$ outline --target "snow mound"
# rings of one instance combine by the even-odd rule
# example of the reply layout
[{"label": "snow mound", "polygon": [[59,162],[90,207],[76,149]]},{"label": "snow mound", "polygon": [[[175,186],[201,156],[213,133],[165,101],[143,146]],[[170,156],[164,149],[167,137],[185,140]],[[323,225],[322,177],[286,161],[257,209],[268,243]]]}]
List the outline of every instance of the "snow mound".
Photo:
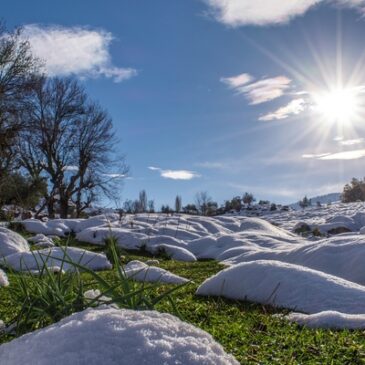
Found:
[{"label": "snow mound", "polygon": [[75,269],[74,265],[64,262],[62,266],[62,258],[82,265],[94,270],[110,269],[112,266],[104,254],[96,253],[82,249],[71,247],[64,248],[56,247],[55,248],[45,249],[30,252],[18,253],[10,255],[5,258],[0,260],[0,263],[5,266],[8,266],[17,271],[39,271],[44,265],[45,262],[49,268],[61,268],[66,271]]},{"label": "snow mound", "polygon": [[181,277],[161,268],[153,266],[149,266],[142,262],[137,260],[133,260],[128,263],[124,268],[125,273],[127,277],[137,281],[148,282],[160,282],[174,284],[181,284],[189,282],[189,280],[185,278]]},{"label": "snow mound", "polygon": [[6,228],[0,227],[0,257],[4,257],[16,253],[25,252],[29,252],[30,250],[28,243],[21,235]]},{"label": "snow mound", "polygon": [[365,287],[340,278],[300,266],[277,261],[259,260],[238,264],[222,271],[208,279],[197,289],[196,295],[213,296],[220,296],[232,299],[244,300],[311,313],[330,310],[354,314],[365,313]]},{"label": "snow mound", "polygon": [[237,361],[230,355],[226,354],[221,346],[207,333],[186,323],[171,315],[150,311],[139,311],[121,310],[111,308],[89,309],[66,318],[57,323],[14,340],[9,343],[0,346],[0,358],[5,365],[17,365],[31,362],[38,365],[62,365],[67,364],[90,365],[114,365],[118,364],[139,365],[174,365],[178,364],[191,365],[238,365]]},{"label": "snow mound", "polygon": [[324,311],[318,313],[309,315],[300,313],[291,313],[283,318],[285,318],[292,322],[312,328],[322,328],[345,329],[365,329],[365,314],[348,314],[335,311]]},{"label": "snow mound", "polygon": [[4,271],[0,269],[0,287],[6,286],[10,285],[9,284],[8,278]]},{"label": "snow mound", "polygon": [[64,236],[72,231],[64,224],[63,220],[59,219],[50,220],[46,222],[41,221],[36,219],[28,219],[21,222],[24,226],[27,231],[33,233],[38,234],[49,235]]},{"label": "snow mound", "polygon": [[365,267],[363,264],[365,260],[365,239],[360,235],[352,234],[344,236],[336,236],[326,239],[293,247],[288,250],[267,249],[263,249],[259,247],[243,252],[234,257],[227,258],[223,255],[219,258],[227,260],[224,262],[229,265],[257,260],[275,260],[300,265],[329,274],[337,276],[365,286]]},{"label": "snow mound", "polygon": [[156,254],[162,251],[163,252],[169,257],[177,261],[188,262],[193,262],[197,261],[195,255],[186,249],[182,247],[179,247],[165,244],[161,244],[153,247],[153,249],[150,248],[149,250],[152,254]]},{"label": "snow mound", "polygon": [[46,248],[49,247],[54,247],[55,245],[52,238],[48,237],[43,234],[36,234],[38,235],[28,238],[28,242],[29,241],[40,247]]},{"label": "snow mound", "polygon": [[91,227],[106,226],[111,226],[118,219],[118,215],[114,214],[108,214],[106,215],[97,216],[86,219],[54,219],[46,221],[42,221],[35,219],[28,219],[21,222],[24,226],[26,230],[32,233],[39,234],[49,235],[64,236],[72,232],[74,233],[78,233],[86,229]]}]

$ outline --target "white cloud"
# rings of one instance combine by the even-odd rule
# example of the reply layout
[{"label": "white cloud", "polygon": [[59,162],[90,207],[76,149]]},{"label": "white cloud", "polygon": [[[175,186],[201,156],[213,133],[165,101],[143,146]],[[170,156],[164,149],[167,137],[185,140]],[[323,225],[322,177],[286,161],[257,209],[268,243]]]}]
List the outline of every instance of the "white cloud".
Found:
[{"label": "white cloud", "polygon": [[168,179],[177,180],[190,180],[194,178],[200,177],[200,175],[193,171],[185,170],[165,170],[157,167],[149,166],[148,169],[159,172],[161,177]]},{"label": "white cloud", "polygon": [[231,88],[236,88],[240,86],[242,86],[251,82],[252,80],[253,82],[253,77],[250,75],[246,73],[244,73],[239,75],[231,77],[223,77],[219,80],[222,82],[226,84]]},{"label": "white cloud", "polygon": [[357,150],[345,151],[343,152],[335,153],[325,156],[318,158],[321,160],[348,160],[359,159],[365,157],[365,149],[359,149]]},{"label": "white cloud", "polygon": [[304,154],[303,153],[302,158],[311,159],[316,158],[314,159],[319,159],[329,155],[331,155],[331,153],[323,153],[321,154]]},{"label": "white cloud", "polygon": [[339,141],[340,144],[344,146],[350,146],[358,144],[362,144],[364,141],[364,139],[362,138],[356,138],[358,139],[343,140]]},{"label": "white cloud", "polygon": [[42,27],[38,25],[26,25],[23,29],[23,36],[29,40],[34,55],[44,61],[46,72],[51,76],[58,76],[76,75],[83,77],[95,77],[102,76],[113,79],[114,82],[120,82],[137,75],[137,71],[132,68],[124,68],[116,67],[112,62],[109,47],[113,39],[112,34],[103,30],[93,30],[80,27],[67,27],[56,26]]},{"label": "white cloud", "polygon": [[359,149],[357,150],[353,150],[345,151],[334,153],[312,154],[307,154],[301,156],[304,158],[310,158],[320,160],[350,160],[359,159],[365,157],[365,149]]},{"label": "white cloud", "polygon": [[321,3],[329,3],[338,4],[349,7],[356,7],[363,10],[365,5],[365,0],[276,0],[204,0],[210,7],[212,15],[219,21],[227,25],[235,27],[245,25],[257,25],[280,24],[289,22],[291,19],[304,14],[311,8]]},{"label": "white cloud", "polygon": [[280,76],[272,78],[261,79],[261,80],[254,82],[250,82],[254,80],[250,75],[246,74],[241,74],[236,76],[224,78],[221,78],[220,81],[228,85],[232,89],[233,89],[239,94],[243,94],[249,101],[251,105],[255,105],[263,103],[269,101],[273,100],[283,95],[285,91],[290,87],[291,80],[284,76]]},{"label": "white cloud", "polygon": [[259,118],[260,121],[268,121],[284,119],[288,118],[291,115],[296,115],[304,111],[306,103],[304,99],[300,98],[302,99],[296,99],[292,100],[289,104],[283,107],[282,107],[271,113],[264,115]]}]

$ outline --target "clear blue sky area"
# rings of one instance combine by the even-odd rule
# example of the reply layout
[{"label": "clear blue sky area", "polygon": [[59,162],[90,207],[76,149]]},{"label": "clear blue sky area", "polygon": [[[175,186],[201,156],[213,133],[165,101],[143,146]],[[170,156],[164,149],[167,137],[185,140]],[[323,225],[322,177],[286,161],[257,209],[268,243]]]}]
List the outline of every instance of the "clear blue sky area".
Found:
[{"label": "clear blue sky area", "polygon": [[[339,191],[353,176],[364,177],[365,135],[362,104],[365,75],[363,66],[365,21],[362,17],[362,1],[348,1],[349,6],[340,8],[331,0],[310,6],[311,1],[287,0],[264,0],[254,7],[255,1],[241,0],[126,0],[90,1],[2,0],[2,16],[8,28],[22,26],[36,52],[44,59],[52,75],[75,75],[84,83],[88,93],[110,111],[119,137],[118,152],[125,155],[131,171],[122,191],[122,199],[136,198],[140,189],[146,189],[149,197],[155,199],[157,205],[173,203],[176,194],[182,195],[184,204],[193,200],[196,192],[205,190],[219,202],[250,190],[257,198],[286,203],[295,201],[306,194],[310,196]],[[344,121],[338,121],[325,110],[316,111],[316,94],[332,95],[334,89],[346,90],[343,98],[331,100],[337,114],[344,110]],[[292,3],[292,8],[281,7],[278,13],[279,4]],[[343,105],[350,89],[349,105]]]}]

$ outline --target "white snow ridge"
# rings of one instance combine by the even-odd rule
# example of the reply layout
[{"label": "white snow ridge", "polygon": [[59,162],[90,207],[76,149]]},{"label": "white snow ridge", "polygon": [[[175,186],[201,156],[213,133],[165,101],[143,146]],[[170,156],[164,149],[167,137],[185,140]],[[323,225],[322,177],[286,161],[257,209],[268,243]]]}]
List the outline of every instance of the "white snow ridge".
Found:
[{"label": "white snow ridge", "polygon": [[365,314],[365,287],[346,280],[301,266],[276,261],[260,260],[235,265],[218,273],[204,282],[197,290],[197,295],[210,296],[223,296],[231,299],[244,300],[302,311],[308,313],[315,313],[330,310],[354,314]]},{"label": "white snow ridge", "polygon": [[16,365],[30,363],[40,365],[77,365],[130,365],[134,364],[143,365],[236,365],[240,364],[230,355],[226,354],[221,346],[207,333],[168,314],[163,314],[153,311],[140,311],[120,310],[107,307],[97,309],[90,309],[72,315],[48,327],[23,336],[8,343],[0,346],[0,354],[1,364]]}]

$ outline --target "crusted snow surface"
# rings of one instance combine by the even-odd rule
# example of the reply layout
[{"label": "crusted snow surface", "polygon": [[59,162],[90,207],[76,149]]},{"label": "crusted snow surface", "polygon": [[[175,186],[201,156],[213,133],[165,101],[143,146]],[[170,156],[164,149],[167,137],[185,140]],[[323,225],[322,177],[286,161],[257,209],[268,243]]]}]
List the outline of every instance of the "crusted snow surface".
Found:
[{"label": "crusted snow surface", "polygon": [[196,294],[206,296],[220,296],[232,299],[245,300],[296,310],[308,313],[315,313],[328,310],[333,310],[345,313],[358,314],[365,314],[365,287],[343,279],[301,266],[276,261],[260,260],[238,264],[222,271],[208,279],[197,289]]},{"label": "crusted snow surface", "polygon": [[307,315],[309,314],[298,313],[294,312],[284,317],[282,317],[292,322],[295,322],[300,325],[306,326],[312,328],[321,328],[344,329],[365,329],[365,314],[351,314],[343,313],[335,311],[324,311],[318,313]]},{"label": "crusted snow surface", "polygon": [[90,365],[115,365],[119,364],[138,365],[174,365],[178,364],[191,365],[238,365],[237,361],[230,355],[207,333],[168,314],[164,314],[153,311],[142,311],[120,310],[108,307],[103,307],[99,309],[90,309],[72,315],[48,327],[23,336],[8,343],[0,346],[0,355],[1,363],[8,365],[16,365],[30,363],[40,365],[62,365],[67,364]]},{"label": "crusted snow surface", "polygon": [[21,235],[6,228],[0,227],[0,257],[4,257],[16,253],[25,252],[29,252],[30,250],[28,243]]},{"label": "crusted snow surface", "polygon": [[80,264],[94,270],[110,269],[112,266],[104,254],[96,253],[82,249],[71,247],[64,248],[54,247],[54,248],[38,250],[30,252],[17,253],[7,256],[0,260],[1,264],[9,267],[17,271],[38,271],[43,268],[45,264],[49,267],[56,268],[56,267],[61,268],[65,271],[76,269],[73,265],[66,262],[62,263],[63,259]]},{"label": "crusted snow surface", "polygon": [[164,269],[154,266],[150,266],[142,262],[137,260],[132,260],[124,267],[124,271],[127,277],[137,281],[148,282],[160,282],[174,284],[181,284],[189,282],[189,280],[174,274]]}]

